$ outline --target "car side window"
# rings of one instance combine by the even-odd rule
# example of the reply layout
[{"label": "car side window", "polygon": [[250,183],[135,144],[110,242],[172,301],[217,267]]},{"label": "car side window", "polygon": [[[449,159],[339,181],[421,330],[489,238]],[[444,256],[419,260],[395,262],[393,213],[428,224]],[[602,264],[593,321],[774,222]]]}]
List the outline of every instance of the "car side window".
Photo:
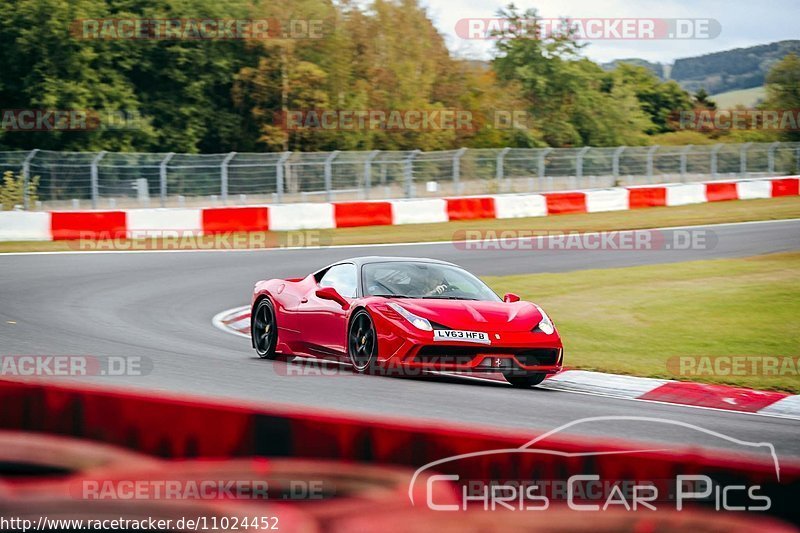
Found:
[{"label": "car side window", "polygon": [[355,298],[357,291],[357,281],[356,266],[348,263],[333,266],[323,275],[319,282],[319,287],[332,287],[343,296],[347,298]]}]

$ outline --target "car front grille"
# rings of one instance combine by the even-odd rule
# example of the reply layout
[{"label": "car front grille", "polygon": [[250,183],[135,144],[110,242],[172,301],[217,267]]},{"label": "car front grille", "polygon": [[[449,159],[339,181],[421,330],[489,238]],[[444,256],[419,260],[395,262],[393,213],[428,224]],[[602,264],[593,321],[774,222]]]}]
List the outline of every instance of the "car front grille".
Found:
[{"label": "car front grille", "polygon": [[509,348],[485,346],[444,346],[428,345],[422,347],[414,357],[414,362],[425,363],[456,364],[463,365],[470,363],[474,358],[495,355],[512,355],[522,364],[526,366],[541,365],[556,365],[560,349],[554,348]]},{"label": "car front grille", "polygon": [[559,349],[551,348],[537,348],[535,349],[525,349],[515,354],[515,356],[524,366],[545,365],[549,366],[557,363],[559,355]]}]

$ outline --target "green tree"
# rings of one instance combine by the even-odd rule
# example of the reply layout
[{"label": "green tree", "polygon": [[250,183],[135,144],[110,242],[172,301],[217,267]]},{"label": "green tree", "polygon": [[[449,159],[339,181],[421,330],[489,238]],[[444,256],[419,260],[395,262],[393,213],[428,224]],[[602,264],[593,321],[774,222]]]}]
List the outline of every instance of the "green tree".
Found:
[{"label": "green tree", "polygon": [[[0,185],[0,210],[11,210],[18,206],[24,205],[25,199],[25,184],[22,176],[15,177],[12,171],[7,171],[3,173],[2,183]],[[33,205],[38,199],[36,191],[38,187],[39,177],[35,175],[27,184],[27,195],[29,205]]]},{"label": "green tree", "polygon": [[627,86],[633,91],[640,103],[642,109],[649,117],[653,125],[645,131],[649,134],[662,133],[674,130],[674,118],[682,111],[687,111],[693,108],[691,96],[673,80],[662,82],[647,68],[621,62],[611,74],[610,81],[614,86]]},{"label": "green tree", "polygon": [[654,127],[640,106],[635,91],[623,84],[615,84],[598,65],[580,56],[581,45],[577,42],[565,21],[561,31],[550,35],[542,33],[536,10],[520,11],[512,5],[499,13],[507,21],[497,35],[498,55],[493,64],[499,80],[504,83],[515,82],[520,88],[536,127],[547,144],[551,146],[580,146],[584,145],[607,146],[619,144],[643,144],[647,142],[645,131]]},{"label": "green tree", "polygon": [[[775,64],[769,72],[766,79],[766,87],[767,97],[761,108],[785,112],[796,112],[800,107],[800,57],[793,53],[789,53],[781,61]],[[800,141],[800,130],[796,128],[783,132],[780,136],[784,141]]]},{"label": "green tree", "polygon": [[693,101],[696,107],[699,107],[704,109],[713,110],[717,108],[716,102],[710,99],[710,95],[708,93],[702,86],[693,96]]},{"label": "green tree", "polygon": [[[0,99],[5,109],[88,110],[99,112],[101,117],[107,114],[137,112],[141,110],[135,88],[126,76],[127,54],[131,48],[131,42],[80,39],[72,34],[75,20],[106,17],[105,3],[91,0],[20,0],[4,4],[0,24],[0,71],[3,75]],[[137,129],[109,129],[102,127],[89,131],[23,132],[4,136],[3,141],[7,147],[79,150],[94,149],[129,150],[136,146],[146,146],[155,134],[143,120]]]}]

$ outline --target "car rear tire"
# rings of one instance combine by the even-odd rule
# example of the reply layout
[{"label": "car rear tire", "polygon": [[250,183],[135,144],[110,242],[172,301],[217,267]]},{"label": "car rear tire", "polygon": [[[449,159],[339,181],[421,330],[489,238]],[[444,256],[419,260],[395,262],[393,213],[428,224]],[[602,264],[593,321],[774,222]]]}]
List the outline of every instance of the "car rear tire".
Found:
[{"label": "car rear tire", "polygon": [[375,367],[375,363],[377,351],[377,334],[370,314],[364,309],[357,310],[351,320],[348,329],[348,355],[355,370],[359,373],[369,372]]},{"label": "car rear tire", "polygon": [[267,297],[258,302],[252,314],[251,321],[251,336],[253,345],[261,359],[275,359],[280,355],[276,352],[278,332],[274,308],[271,302]]},{"label": "car rear tire", "polygon": [[546,373],[534,373],[530,374],[518,375],[508,374],[504,375],[505,379],[514,387],[519,388],[529,388],[537,385],[543,382],[546,377]]}]

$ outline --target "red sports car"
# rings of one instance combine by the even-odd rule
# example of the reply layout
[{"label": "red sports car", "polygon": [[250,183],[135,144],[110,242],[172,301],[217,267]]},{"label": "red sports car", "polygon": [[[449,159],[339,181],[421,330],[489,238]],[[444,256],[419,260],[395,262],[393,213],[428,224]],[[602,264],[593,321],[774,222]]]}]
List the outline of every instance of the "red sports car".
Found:
[{"label": "red sports car", "polygon": [[349,362],[359,372],[397,371],[402,374],[429,370],[463,372],[500,372],[513,386],[528,387],[541,383],[547,374],[561,370],[563,349],[561,339],[549,316],[536,304],[522,301],[512,293],[501,299],[479,279],[456,265],[432,259],[389,257],[362,257],[337,262],[303,278],[266,280],[256,283],[252,301],[251,337],[253,346],[261,358],[298,355]]}]

